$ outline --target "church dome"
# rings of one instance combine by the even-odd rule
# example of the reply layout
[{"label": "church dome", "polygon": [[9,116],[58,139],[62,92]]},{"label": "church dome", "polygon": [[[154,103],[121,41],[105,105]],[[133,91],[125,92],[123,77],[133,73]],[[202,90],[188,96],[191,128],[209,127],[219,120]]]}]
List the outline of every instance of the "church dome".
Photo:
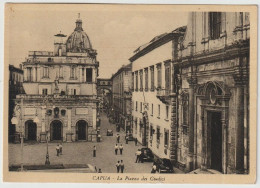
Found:
[{"label": "church dome", "polygon": [[82,21],[80,18],[76,20],[76,28],[75,28],[73,33],[69,36],[67,40],[66,45],[67,52],[85,52],[89,49],[92,49],[92,46],[89,38],[87,34],[83,31],[82,25]]}]

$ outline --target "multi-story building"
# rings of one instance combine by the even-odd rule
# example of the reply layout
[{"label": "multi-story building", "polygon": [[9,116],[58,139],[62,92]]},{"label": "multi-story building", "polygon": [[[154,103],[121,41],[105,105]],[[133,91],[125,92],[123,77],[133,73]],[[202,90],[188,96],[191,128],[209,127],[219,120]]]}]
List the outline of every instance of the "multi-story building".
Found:
[{"label": "multi-story building", "polygon": [[131,64],[127,64],[129,65],[122,66],[115,74],[113,74],[111,79],[112,81],[113,102],[113,114],[116,121],[124,130],[131,132],[130,126],[131,122],[131,75],[132,71],[131,68]]},{"label": "multi-story building", "polygon": [[157,157],[171,159],[174,154],[173,152],[171,136],[174,130],[171,120],[173,111],[171,103],[170,96],[172,89],[172,56],[176,56],[177,52],[177,48],[180,37],[183,37],[186,27],[181,27],[171,32],[163,34],[154,38],[148,43],[138,48],[130,59],[132,66],[132,110],[133,132],[134,137],[145,146],[149,147]]},{"label": "multi-story building", "polygon": [[23,86],[26,94],[17,95],[14,120],[17,124],[16,131],[23,132],[25,140],[35,140],[43,142],[47,140],[72,141],[83,140],[90,141],[96,133],[97,107],[97,90],[96,86],[99,64],[96,58],[97,53],[92,47],[91,43],[87,34],[83,31],[82,22],[80,18],[76,20],[76,26],[73,33],[67,38],[66,42],[63,41],[66,35],[60,34],[55,35],[54,48],[54,52],[42,51],[30,51],[27,61],[23,62],[24,78]]},{"label": "multi-story building", "polygon": [[99,106],[100,109],[104,109],[111,108],[112,106],[112,80],[109,78],[98,78],[97,81],[97,87],[98,97],[100,101]]},{"label": "multi-story building", "polygon": [[172,117],[178,134],[173,135],[177,141],[174,144],[177,151],[176,161],[179,166],[188,171],[199,168],[204,169],[213,169],[225,173],[248,173],[249,169],[249,138],[248,134],[249,128],[249,56],[250,26],[249,13],[243,12],[232,12],[228,13],[220,12],[196,12],[190,13],[186,32],[184,40],[179,42],[178,58],[173,59],[174,84],[176,83],[174,91],[174,99],[173,108],[177,109],[178,115]]},{"label": "multi-story building", "polygon": [[9,105],[8,124],[8,135],[9,141],[14,141],[15,130],[15,126],[11,124],[11,120],[14,110],[15,103],[14,100],[16,97],[16,95],[24,93],[23,86],[22,87],[23,77],[23,71],[21,66],[18,68],[12,65],[9,65]]}]

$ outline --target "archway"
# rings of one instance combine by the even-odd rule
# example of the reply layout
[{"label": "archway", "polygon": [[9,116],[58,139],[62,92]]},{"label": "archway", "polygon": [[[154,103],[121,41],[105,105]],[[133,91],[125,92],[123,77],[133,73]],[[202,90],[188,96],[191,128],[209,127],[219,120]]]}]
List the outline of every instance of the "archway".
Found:
[{"label": "archway", "polygon": [[50,131],[51,135],[51,140],[62,140],[63,127],[62,122],[58,120],[55,120],[51,122],[51,127],[50,125],[51,129],[51,133]]},{"label": "archway", "polygon": [[87,122],[84,120],[79,120],[76,125],[76,130],[77,140],[87,140]]},{"label": "archway", "polygon": [[36,141],[37,135],[37,124],[32,121],[33,120],[28,120],[28,122],[27,120],[25,124],[26,132],[25,130],[26,134],[26,140],[31,141]]}]

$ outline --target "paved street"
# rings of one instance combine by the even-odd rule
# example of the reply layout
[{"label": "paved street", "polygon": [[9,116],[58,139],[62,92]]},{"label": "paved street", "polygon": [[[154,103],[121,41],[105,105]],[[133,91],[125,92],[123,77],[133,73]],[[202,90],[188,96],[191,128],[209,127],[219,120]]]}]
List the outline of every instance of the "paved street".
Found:
[{"label": "paved street", "polygon": [[[101,116],[101,129],[102,141],[99,143],[85,142],[63,143],[63,155],[57,158],[55,148],[58,143],[49,143],[49,150],[50,160],[51,164],[59,163],[68,164],[90,164],[97,167],[102,169],[102,172],[109,173],[116,173],[116,169],[115,165],[118,160],[123,160],[125,165],[125,173],[150,173],[152,164],[151,162],[139,163],[135,163],[135,153],[138,148],[141,148],[141,145],[135,146],[133,141],[132,141],[125,145],[125,138],[124,140],[125,133],[121,131],[120,133],[120,141],[123,145],[124,149],[123,151],[123,155],[114,155],[114,148],[116,141],[116,128],[115,124],[110,124],[104,112]],[[39,143],[34,144],[30,143],[24,143],[24,164],[44,164],[45,160],[46,150],[46,143]],[[9,144],[9,164],[19,164],[21,160],[21,155],[20,144]],[[112,129],[115,134],[112,136],[106,136],[107,129]],[[93,151],[92,151],[94,144],[97,148],[97,157],[93,158]]]}]

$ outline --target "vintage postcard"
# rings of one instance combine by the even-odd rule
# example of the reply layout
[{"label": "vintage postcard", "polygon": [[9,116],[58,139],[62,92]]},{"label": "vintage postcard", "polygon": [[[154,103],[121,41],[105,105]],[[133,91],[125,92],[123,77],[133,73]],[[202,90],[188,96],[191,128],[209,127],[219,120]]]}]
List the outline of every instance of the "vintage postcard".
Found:
[{"label": "vintage postcard", "polygon": [[96,4],[18,4],[6,3],[5,8],[5,50],[4,73],[5,77],[4,102],[4,165],[4,182],[68,182],[107,183],[234,183],[256,183],[256,149],[257,61],[257,6],[201,5],[142,5]]}]

